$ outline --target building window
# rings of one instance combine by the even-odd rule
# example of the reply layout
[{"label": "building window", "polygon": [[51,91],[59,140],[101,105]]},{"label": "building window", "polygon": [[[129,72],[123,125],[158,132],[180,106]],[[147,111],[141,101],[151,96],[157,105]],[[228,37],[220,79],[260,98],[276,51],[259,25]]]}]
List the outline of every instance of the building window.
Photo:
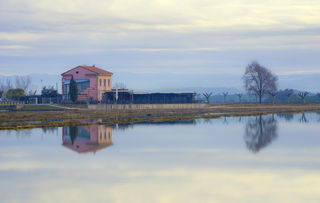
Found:
[{"label": "building window", "polygon": [[76,74],[79,74],[79,71],[76,71]]},{"label": "building window", "polygon": [[106,87],[106,79],[104,79],[104,87]]},{"label": "building window", "polygon": [[87,81],[83,82],[77,82],[78,90],[79,93],[90,87],[90,81]]},{"label": "building window", "polygon": [[102,79],[100,79],[99,82],[100,82],[100,86],[102,86]]},{"label": "building window", "polygon": [[108,87],[110,87],[110,79],[108,79]]}]

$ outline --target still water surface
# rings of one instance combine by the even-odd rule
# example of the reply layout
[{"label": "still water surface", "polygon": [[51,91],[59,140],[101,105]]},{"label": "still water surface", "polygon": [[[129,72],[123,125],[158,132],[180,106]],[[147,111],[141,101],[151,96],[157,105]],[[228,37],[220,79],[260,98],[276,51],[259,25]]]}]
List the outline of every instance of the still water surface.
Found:
[{"label": "still water surface", "polygon": [[131,125],[97,126],[89,126],[37,129],[16,131],[0,131],[0,202],[161,202],[320,202],[320,114],[314,113],[304,114],[280,114],[246,117],[232,117],[217,119],[161,123],[143,123]]}]

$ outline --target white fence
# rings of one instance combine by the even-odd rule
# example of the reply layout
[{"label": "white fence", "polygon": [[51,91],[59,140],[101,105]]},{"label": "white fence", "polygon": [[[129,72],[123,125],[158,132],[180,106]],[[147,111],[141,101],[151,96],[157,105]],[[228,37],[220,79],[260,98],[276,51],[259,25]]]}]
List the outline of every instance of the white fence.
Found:
[{"label": "white fence", "polygon": [[101,104],[91,105],[93,104],[88,105],[88,108],[94,110],[110,110],[114,109],[115,110],[134,109],[188,109],[205,108],[207,104],[201,103],[196,103],[194,104]]},{"label": "white fence", "polygon": [[0,106],[11,106],[20,105],[24,105],[24,102],[10,101],[0,101]]}]

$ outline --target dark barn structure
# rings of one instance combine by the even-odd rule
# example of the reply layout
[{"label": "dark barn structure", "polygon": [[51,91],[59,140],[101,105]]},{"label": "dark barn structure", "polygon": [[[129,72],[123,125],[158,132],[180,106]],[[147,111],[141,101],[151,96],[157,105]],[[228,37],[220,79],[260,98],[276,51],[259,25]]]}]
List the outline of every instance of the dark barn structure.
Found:
[{"label": "dark barn structure", "polygon": [[195,93],[135,93],[131,91],[119,89],[120,90],[115,90],[109,91],[104,94],[104,102],[108,104],[166,104],[191,103],[195,103]]}]

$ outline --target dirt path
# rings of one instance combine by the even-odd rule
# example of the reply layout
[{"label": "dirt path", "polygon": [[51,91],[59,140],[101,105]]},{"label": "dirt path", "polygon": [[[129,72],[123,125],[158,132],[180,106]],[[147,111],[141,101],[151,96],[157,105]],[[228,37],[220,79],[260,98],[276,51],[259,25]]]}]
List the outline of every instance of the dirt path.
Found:
[{"label": "dirt path", "polygon": [[79,108],[69,107],[57,105],[51,104],[45,104],[48,106],[59,108],[63,109],[72,110],[82,110]]}]

